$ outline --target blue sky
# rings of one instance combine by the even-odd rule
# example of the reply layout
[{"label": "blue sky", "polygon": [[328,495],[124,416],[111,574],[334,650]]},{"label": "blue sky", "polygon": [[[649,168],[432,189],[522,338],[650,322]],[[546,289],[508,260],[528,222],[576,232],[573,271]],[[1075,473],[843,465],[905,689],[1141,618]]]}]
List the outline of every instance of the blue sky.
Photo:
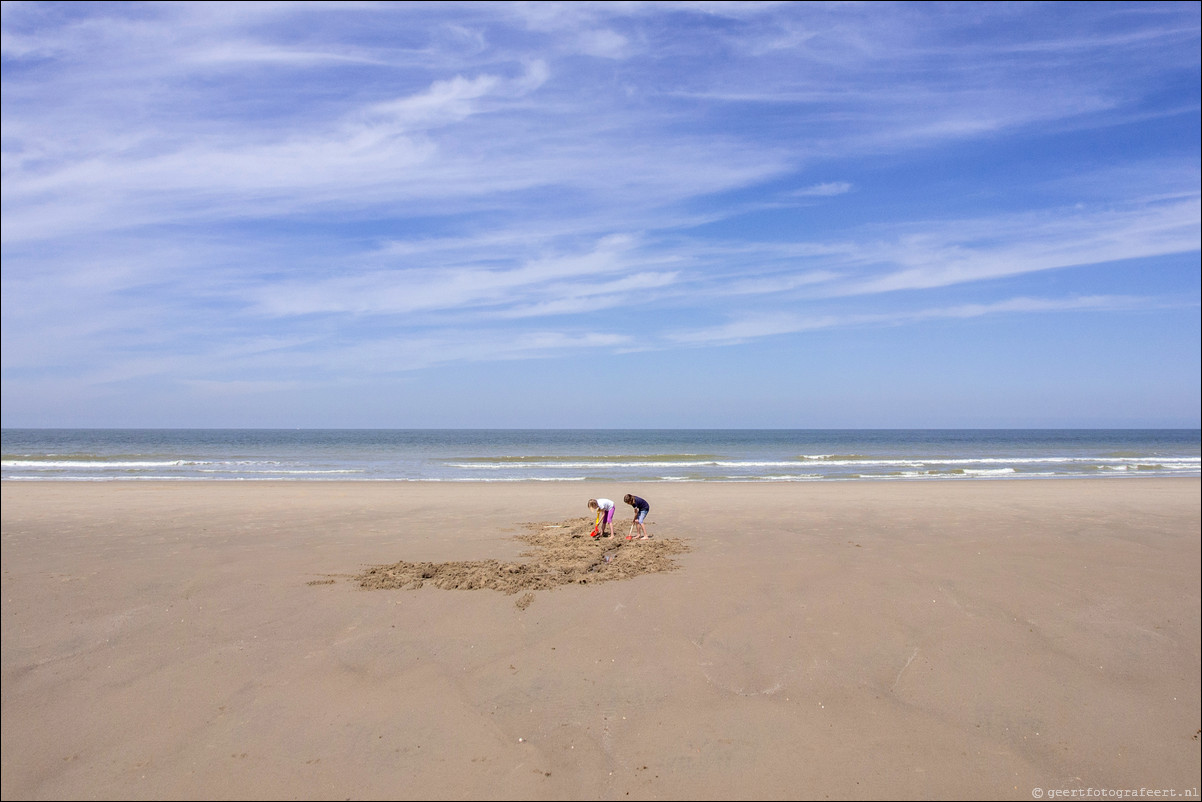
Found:
[{"label": "blue sky", "polygon": [[1199,427],[1200,413],[1200,3],[193,3],[3,3],[2,419],[5,427]]}]

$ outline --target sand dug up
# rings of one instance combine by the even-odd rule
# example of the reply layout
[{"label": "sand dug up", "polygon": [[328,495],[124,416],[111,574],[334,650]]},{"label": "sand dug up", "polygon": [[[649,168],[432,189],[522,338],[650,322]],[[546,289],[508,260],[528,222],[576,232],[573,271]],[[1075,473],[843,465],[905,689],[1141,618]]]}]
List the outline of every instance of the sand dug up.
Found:
[{"label": "sand dug up", "polygon": [[568,584],[586,584],[626,579],[645,574],[676,570],[672,556],[689,551],[682,539],[653,537],[646,540],[628,540],[618,526],[612,539],[591,538],[592,518],[554,523],[526,523],[521,526],[528,531],[515,537],[533,547],[521,555],[526,560],[519,562],[503,562],[495,560],[444,562],[402,562],[371,567],[355,577],[363,589],[418,589],[429,583],[443,589],[490,589],[512,594],[522,591],[541,590]]}]

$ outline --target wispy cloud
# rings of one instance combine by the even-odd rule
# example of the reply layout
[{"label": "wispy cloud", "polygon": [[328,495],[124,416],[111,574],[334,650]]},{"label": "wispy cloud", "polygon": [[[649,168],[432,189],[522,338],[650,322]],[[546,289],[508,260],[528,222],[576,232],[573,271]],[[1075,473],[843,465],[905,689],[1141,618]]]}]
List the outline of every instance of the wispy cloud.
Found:
[{"label": "wispy cloud", "polygon": [[673,333],[669,337],[671,341],[693,345],[730,345],[743,344],[756,339],[812,331],[843,328],[894,327],[937,320],[977,318],[994,315],[1091,311],[1096,312],[1160,309],[1180,307],[1182,302],[1127,296],[1090,296],[1060,299],[1019,297],[988,303],[962,304],[940,308],[927,308],[879,313],[851,313],[818,315],[778,314],[733,320],[721,325]]},{"label": "wispy cloud", "polygon": [[[1202,212],[1199,202],[1197,12],[1190,4],[975,4],[928,9],[924,4],[622,3],[327,4],[243,3],[99,4],[16,3],[3,5],[3,345],[6,394],[31,377],[69,376],[100,387],[152,381],[175,387],[283,387],[381,370],[416,371],[439,365],[684,349],[833,331],[1033,314],[1125,314],[1162,304],[1166,287],[1102,286],[1091,279],[1116,263],[1197,258]],[[1027,283],[1062,276],[1057,293]],[[1185,281],[1181,303],[1196,303],[1197,287]]]},{"label": "wispy cloud", "polygon": [[847,182],[826,182],[791,191],[792,196],[804,197],[829,197],[844,194],[850,192],[853,188],[851,184]]}]

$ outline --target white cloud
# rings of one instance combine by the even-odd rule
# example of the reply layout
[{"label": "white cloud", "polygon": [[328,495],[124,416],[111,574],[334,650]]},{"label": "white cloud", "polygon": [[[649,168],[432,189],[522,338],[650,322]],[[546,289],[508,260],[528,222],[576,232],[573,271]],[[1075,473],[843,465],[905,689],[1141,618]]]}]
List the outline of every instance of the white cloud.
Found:
[{"label": "white cloud", "polygon": [[619,59],[628,55],[630,51],[628,39],[615,31],[604,29],[583,32],[580,36],[579,43],[581,51],[589,55],[605,58]]},{"label": "white cloud", "polygon": [[972,319],[991,315],[1091,311],[1107,311],[1179,307],[1181,303],[1127,296],[1089,296],[1059,299],[1020,297],[987,303],[961,304],[947,307],[877,313],[850,313],[811,315],[783,313],[736,319],[716,326],[678,331],[667,336],[669,341],[691,345],[730,345],[746,343],[756,339],[827,329],[900,326],[942,319]]},{"label": "white cloud", "polygon": [[[1196,7],[1092,4],[981,6],[738,3],[326,4],[104,4],[81,7],[33,3],[3,5],[3,333],[6,388],[28,374],[73,374],[108,387],[140,381],[290,382],[452,363],[733,343],[850,327],[914,325],[922,320],[1147,308],[1164,288],[1094,285],[1092,266],[1199,252]],[[1055,270],[1062,297],[1043,298],[1022,280]]]},{"label": "white cloud", "polygon": [[827,182],[813,185],[796,190],[789,194],[801,197],[827,197],[845,194],[851,191],[853,187],[849,182]]},{"label": "white cloud", "polygon": [[830,293],[848,295],[935,288],[1062,268],[1194,251],[1198,249],[1202,210],[1198,195],[1194,197],[1124,209],[1058,214],[1045,212],[957,222],[929,232],[863,248],[857,257],[864,262],[889,266],[878,274],[831,286]]}]

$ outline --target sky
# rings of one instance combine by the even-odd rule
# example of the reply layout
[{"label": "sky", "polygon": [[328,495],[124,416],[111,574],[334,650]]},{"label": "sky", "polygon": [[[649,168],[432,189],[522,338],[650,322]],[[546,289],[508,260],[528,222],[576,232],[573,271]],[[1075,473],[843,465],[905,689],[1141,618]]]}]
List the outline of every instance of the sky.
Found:
[{"label": "sky", "polygon": [[2,423],[4,427],[459,428],[1199,428],[1201,407],[1200,3],[516,3],[4,2],[2,8]]}]

